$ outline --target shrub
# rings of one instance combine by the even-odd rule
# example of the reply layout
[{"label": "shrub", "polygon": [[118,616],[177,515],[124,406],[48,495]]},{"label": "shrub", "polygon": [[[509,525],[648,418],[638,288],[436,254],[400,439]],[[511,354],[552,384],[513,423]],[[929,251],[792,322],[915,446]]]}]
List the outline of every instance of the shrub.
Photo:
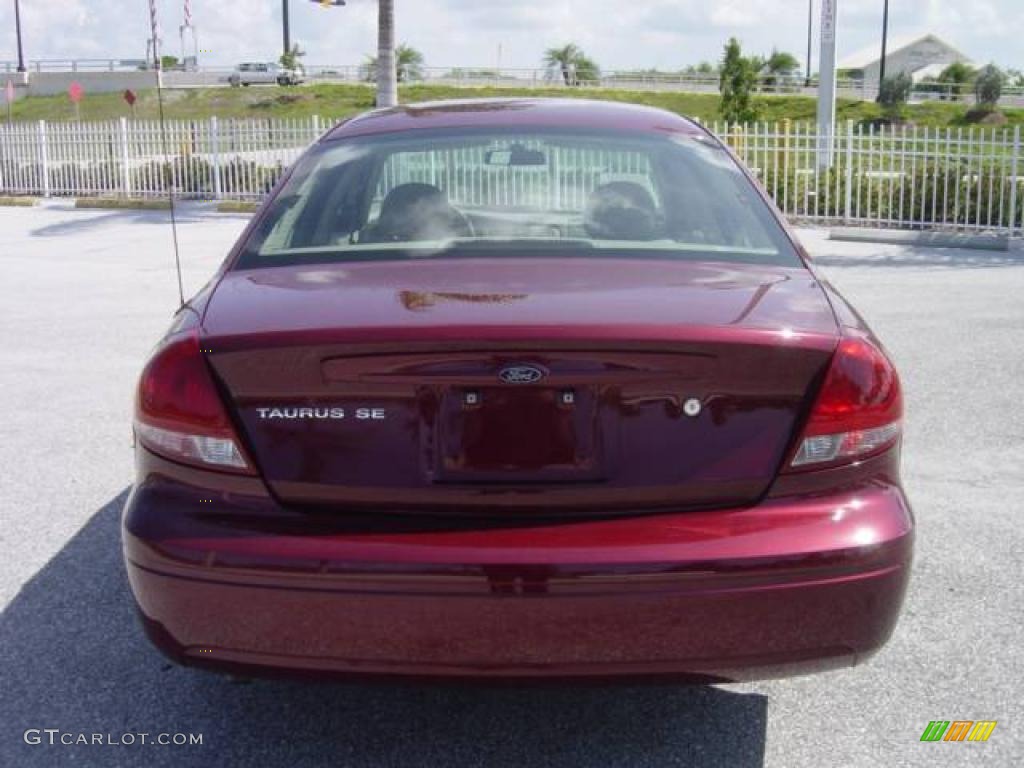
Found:
[{"label": "shrub", "polygon": [[122,190],[122,166],[119,162],[109,161],[95,164],[61,163],[52,165],[48,168],[50,189],[56,194],[68,192],[114,192]]},{"label": "shrub", "polygon": [[979,71],[975,80],[975,93],[979,107],[989,111],[994,110],[1002,95],[1003,86],[1005,81],[1005,76],[1001,70],[993,64],[989,64]]},{"label": "shrub", "polygon": [[[742,157],[746,156],[755,168],[764,188],[780,207],[796,220],[817,217],[838,221],[847,219],[846,201],[849,196],[849,221],[854,222],[877,222],[883,225],[912,226],[919,227],[980,225],[997,228],[1024,221],[1024,195],[1017,195],[1015,208],[1010,208],[1010,181],[1004,159],[996,158],[982,162],[975,158],[938,156],[916,161],[888,150],[895,146],[890,139],[877,138],[870,143],[866,132],[856,140],[860,151],[872,151],[876,157],[870,168],[853,156],[853,169],[847,170],[845,153],[840,148],[830,169],[817,169],[783,149],[784,143],[780,138],[774,148],[731,138],[730,142]],[[903,136],[902,130],[892,131],[886,129],[883,136]]]},{"label": "shrub", "polygon": [[762,63],[743,56],[741,47],[736,38],[731,38],[726,45],[720,75],[720,87],[721,97],[720,112],[724,120],[730,123],[742,123],[751,122],[757,119],[757,111],[752,103],[751,95],[757,84],[757,77]]},{"label": "shrub", "polygon": [[878,101],[882,107],[884,115],[891,121],[899,121],[902,117],[904,108],[909,100],[913,87],[912,77],[906,73],[901,73],[894,76],[887,77],[881,82],[879,90]]},{"label": "shrub", "polygon": [[152,161],[132,170],[132,190],[151,192],[160,192],[170,189],[180,196],[199,197],[213,196],[212,171],[210,164],[201,158],[193,156],[182,157],[178,156],[169,162]]},{"label": "shrub", "polygon": [[227,162],[222,163],[220,170],[221,192],[226,195],[239,195],[250,194],[263,195],[270,191],[285,169],[279,164],[275,166],[264,166],[252,161],[235,158]]}]

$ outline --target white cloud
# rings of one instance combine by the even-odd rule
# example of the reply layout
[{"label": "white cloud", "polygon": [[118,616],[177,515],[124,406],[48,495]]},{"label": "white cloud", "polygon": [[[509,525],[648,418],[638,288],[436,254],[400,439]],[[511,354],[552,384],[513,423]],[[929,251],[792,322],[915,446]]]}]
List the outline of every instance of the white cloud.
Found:
[{"label": "white cloud", "polygon": [[[423,51],[430,66],[495,66],[500,44],[504,66],[538,67],[544,48],[575,40],[606,68],[647,67],[676,68],[705,59],[718,59],[725,39],[736,35],[750,51],[766,52],[775,46],[802,56],[806,42],[807,0],[539,0],[397,0],[398,37]],[[148,35],[147,0],[21,0],[28,59],[105,57],[140,58]],[[976,0],[955,4],[945,0],[904,0],[892,3],[891,33],[897,37],[933,30],[979,61],[993,60],[1005,66],[1024,67],[1024,52],[1017,42],[1024,36],[1024,4],[1019,0]],[[191,0],[205,63],[230,65],[242,59],[276,58],[281,47],[280,0]],[[347,7],[324,9],[309,0],[291,0],[292,36],[308,50],[308,63],[356,64],[376,48],[375,0],[349,0]],[[877,0],[840,0],[840,47],[845,53],[876,43],[881,25],[881,3]],[[184,0],[158,0],[167,53],[179,52],[177,30]],[[0,60],[12,60],[15,54],[11,2],[0,1]]]},{"label": "white cloud", "polygon": [[761,11],[752,11],[749,5],[738,1],[732,2],[722,2],[715,5],[711,12],[710,21],[716,27],[730,29],[744,29],[759,26],[764,20]]}]

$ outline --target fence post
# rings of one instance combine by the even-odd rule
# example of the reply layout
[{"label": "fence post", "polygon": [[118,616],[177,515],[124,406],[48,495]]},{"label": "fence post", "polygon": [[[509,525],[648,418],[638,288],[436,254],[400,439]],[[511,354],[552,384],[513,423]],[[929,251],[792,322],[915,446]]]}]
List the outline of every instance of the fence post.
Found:
[{"label": "fence post", "polygon": [[[783,165],[782,172],[783,176],[782,193],[782,201],[779,207],[787,216],[791,215],[795,212],[793,207],[789,205],[789,173],[791,161],[790,150],[790,142],[791,118],[784,118],[782,123],[783,127],[783,138],[782,142],[783,150]],[[794,200],[795,198],[796,177],[794,175]]]},{"label": "fence post", "polygon": [[[1018,125],[1014,128],[1011,164],[1010,216],[1009,223],[1009,230],[1010,237],[1013,237],[1016,231],[1017,205],[1018,197],[1018,165],[1021,148],[1020,133],[1020,126]],[[1022,222],[1022,228],[1024,228],[1024,222]]]},{"label": "fence post", "polygon": [[320,117],[316,114],[314,114],[311,119],[312,119],[312,131],[313,137],[312,141],[316,141],[320,137],[321,133]]},{"label": "fence post", "polygon": [[846,125],[846,137],[844,179],[845,188],[844,203],[844,223],[849,224],[852,217],[852,198],[853,176],[853,147],[854,125],[853,120],[847,120]]},{"label": "fence post", "polygon": [[212,166],[213,176],[214,198],[219,201],[222,197],[222,186],[221,173],[219,133],[218,120],[216,116],[210,116],[210,136],[212,147],[212,153],[213,161]]},{"label": "fence post", "polygon": [[42,191],[44,197],[49,197],[51,191],[49,175],[48,142],[47,144],[47,128],[44,120],[39,120],[38,125],[39,156],[42,178]]},{"label": "fence post", "polygon": [[[0,144],[0,194],[12,193],[14,190],[16,174],[15,167],[15,162],[12,154],[10,163],[5,162],[9,153],[4,148],[14,143],[14,138],[10,122],[5,124],[0,129],[0,134],[4,139]],[[3,177],[4,169],[10,167],[10,176]]]},{"label": "fence post", "polygon": [[128,124],[127,117],[121,116],[119,123],[119,130],[122,168],[122,190],[125,197],[131,197],[131,181],[129,159]]}]

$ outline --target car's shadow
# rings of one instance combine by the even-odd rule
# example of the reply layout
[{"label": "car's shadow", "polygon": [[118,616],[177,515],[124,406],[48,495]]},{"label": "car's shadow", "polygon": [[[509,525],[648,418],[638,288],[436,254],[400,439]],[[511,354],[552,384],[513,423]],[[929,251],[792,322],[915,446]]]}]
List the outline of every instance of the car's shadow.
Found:
[{"label": "car's shadow", "polygon": [[[116,209],[112,210],[83,208],[73,211],[84,215],[69,217],[62,221],[38,227],[30,231],[33,237],[58,237],[78,234],[90,230],[98,229],[108,225],[137,224],[150,224],[170,226],[170,214],[168,210],[127,209]],[[251,214],[216,213],[211,204],[188,201],[176,201],[175,218],[179,225],[200,223],[218,218],[248,218]]]},{"label": "car's shadow", "polygon": [[[119,518],[125,492],[103,507],[21,591],[0,617],[0,765],[147,765],[375,766],[688,765],[741,767],[763,765],[768,699],[758,694],[738,694],[707,686],[494,688],[295,683],[260,681],[240,685],[218,676],[172,666],[150,648],[137,623],[120,557]],[[202,733],[202,746],[144,746],[56,745],[24,743],[25,730],[50,728],[74,734],[168,733]]]}]

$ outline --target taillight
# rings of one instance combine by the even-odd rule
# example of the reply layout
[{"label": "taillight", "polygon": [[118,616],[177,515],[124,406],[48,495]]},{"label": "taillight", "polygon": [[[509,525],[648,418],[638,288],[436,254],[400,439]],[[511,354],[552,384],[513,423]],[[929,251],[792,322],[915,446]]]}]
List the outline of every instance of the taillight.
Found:
[{"label": "taillight", "polygon": [[137,437],[145,447],[168,458],[208,468],[252,474],[252,467],[246,459],[201,351],[197,330],[193,328],[171,338],[160,347],[143,371],[137,392],[135,426]]},{"label": "taillight", "polygon": [[893,446],[901,436],[902,398],[898,375],[882,351],[865,339],[849,338],[841,341],[835,353],[825,380],[814,404],[796,451],[789,466],[796,469],[815,469],[857,461]]}]

